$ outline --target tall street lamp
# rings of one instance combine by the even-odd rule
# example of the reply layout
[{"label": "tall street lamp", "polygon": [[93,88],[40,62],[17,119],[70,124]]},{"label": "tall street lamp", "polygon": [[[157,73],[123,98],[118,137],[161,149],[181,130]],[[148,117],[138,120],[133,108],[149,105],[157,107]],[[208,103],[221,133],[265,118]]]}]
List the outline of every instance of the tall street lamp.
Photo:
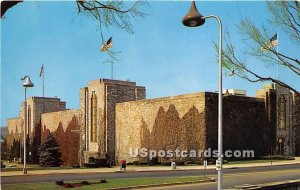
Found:
[{"label": "tall street lamp", "polygon": [[23,130],[24,134],[24,157],[23,164],[24,162],[23,170],[23,174],[27,174],[26,163],[26,146],[27,130],[27,100],[26,100],[27,98],[26,94],[28,86],[29,87],[33,87],[34,85],[31,81],[29,76],[26,76],[21,79],[22,80],[24,81],[23,86],[25,89],[25,93],[24,110],[24,132]]},{"label": "tall street lamp", "polygon": [[214,15],[204,16],[201,15],[198,11],[196,7],[195,1],[193,1],[189,11],[187,15],[183,18],[182,22],[185,26],[190,27],[195,27],[200,26],[204,24],[206,19],[213,18],[214,18],[218,21],[219,27],[219,71],[218,75],[219,75],[218,85],[219,89],[218,100],[218,159],[216,162],[216,169],[218,172],[218,190],[221,190],[222,182],[222,154],[223,150],[222,139],[222,23],[219,17]]}]

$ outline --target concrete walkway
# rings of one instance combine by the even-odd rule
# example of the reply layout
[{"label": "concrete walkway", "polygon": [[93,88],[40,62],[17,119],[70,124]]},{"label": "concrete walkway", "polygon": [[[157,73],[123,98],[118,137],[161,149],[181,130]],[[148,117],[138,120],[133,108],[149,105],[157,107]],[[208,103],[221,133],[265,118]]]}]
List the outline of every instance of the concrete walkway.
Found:
[{"label": "concrete walkway", "polygon": [[[27,175],[46,175],[53,174],[51,175],[66,173],[64,174],[81,173],[105,173],[120,172],[119,167],[115,167],[111,168],[89,168],[67,169],[45,170],[36,170],[30,171],[30,168]],[[126,172],[141,172],[162,171],[168,171],[172,170],[170,166],[127,166],[127,168]],[[249,163],[229,164],[225,164],[224,163],[223,168],[234,168],[239,167],[237,168],[249,167],[270,166],[271,166],[271,160],[270,162],[256,163]],[[295,160],[287,161],[277,161],[272,163],[272,165],[281,165],[296,164],[300,164],[300,157],[296,157]],[[203,169],[205,168],[201,165],[195,165],[191,166],[177,166],[176,170],[196,170]],[[4,171],[2,172],[1,173],[1,177],[8,176],[22,176],[24,172],[20,171]],[[215,169],[215,165],[210,165],[206,167],[208,168],[206,169]]]}]

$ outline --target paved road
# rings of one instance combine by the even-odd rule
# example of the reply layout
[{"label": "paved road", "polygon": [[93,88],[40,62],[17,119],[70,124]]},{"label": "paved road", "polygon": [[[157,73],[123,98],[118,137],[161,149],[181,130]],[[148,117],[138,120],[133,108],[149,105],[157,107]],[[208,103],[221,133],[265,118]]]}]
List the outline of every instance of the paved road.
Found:
[{"label": "paved road", "polygon": [[[204,170],[188,170],[186,171],[162,171],[140,172],[113,173],[75,174],[61,174],[41,175],[13,176],[1,177],[1,183],[4,184],[28,183],[41,182],[49,182],[59,180],[78,180],[97,179],[124,178],[130,178],[153,177],[161,177],[184,176],[199,176],[203,175]],[[293,165],[271,166],[260,167],[242,168],[238,168],[226,169],[224,172],[224,181],[227,186],[231,186],[237,184],[248,183],[246,179],[253,179],[249,183],[256,180],[259,184],[263,178],[265,181],[270,180],[274,178],[276,181],[284,179],[300,179],[300,164],[291,164]],[[215,177],[216,171],[211,169],[206,171],[206,174]],[[208,187],[214,189],[215,189],[215,183],[211,183]],[[199,189],[199,185],[198,187],[195,189]]]},{"label": "paved road", "polygon": [[[230,173],[226,172],[223,176],[223,180],[222,189],[231,188],[238,185],[247,184],[255,185],[260,184],[275,182],[289,180],[295,180],[300,179],[300,169],[299,164],[298,166],[292,167],[285,167],[277,168],[275,171],[274,169],[270,170],[267,170],[269,169],[246,172],[242,172]],[[214,183],[191,184],[171,186],[166,187],[148,188],[144,190],[175,190],[173,189],[180,190],[197,190],[202,189],[209,190],[213,190],[217,189],[217,182],[212,182]],[[215,178],[217,177],[215,176],[211,176]]]}]

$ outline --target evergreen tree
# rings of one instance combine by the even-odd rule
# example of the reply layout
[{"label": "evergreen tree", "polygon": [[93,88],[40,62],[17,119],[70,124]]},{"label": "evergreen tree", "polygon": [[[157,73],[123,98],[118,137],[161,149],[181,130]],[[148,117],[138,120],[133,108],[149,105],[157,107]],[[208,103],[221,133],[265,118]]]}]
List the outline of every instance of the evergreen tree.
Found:
[{"label": "evergreen tree", "polygon": [[13,160],[13,155],[14,149],[15,139],[14,139],[12,144],[9,148],[8,153],[8,160]]},{"label": "evergreen tree", "polygon": [[[30,140],[31,142],[29,135],[27,135],[26,140],[26,161],[27,163],[31,163],[30,156],[29,157],[29,152],[31,152]],[[24,156],[23,154],[22,156]]]},{"label": "evergreen tree", "polygon": [[7,150],[8,152],[7,147],[7,139],[5,138],[0,137],[3,139],[3,142],[1,142],[1,160],[6,160],[7,158],[7,152],[8,154]]},{"label": "evergreen tree", "polygon": [[14,139],[9,151],[8,159],[11,160],[13,160],[15,158],[19,158],[20,156],[20,142],[21,141],[17,140]]},{"label": "evergreen tree", "polygon": [[30,160],[32,164],[38,164],[39,162],[39,151],[38,153],[39,147],[39,142],[38,138],[35,137],[32,142],[31,144],[30,151],[31,149],[31,153]]},{"label": "evergreen tree", "polygon": [[20,150],[21,142],[20,140],[17,140],[14,148],[15,156],[14,154],[15,158],[17,158],[22,157]]},{"label": "evergreen tree", "polygon": [[46,167],[59,167],[62,161],[61,158],[61,153],[59,149],[59,146],[53,134],[50,133],[43,143],[40,145],[39,150],[39,155],[40,165]]}]

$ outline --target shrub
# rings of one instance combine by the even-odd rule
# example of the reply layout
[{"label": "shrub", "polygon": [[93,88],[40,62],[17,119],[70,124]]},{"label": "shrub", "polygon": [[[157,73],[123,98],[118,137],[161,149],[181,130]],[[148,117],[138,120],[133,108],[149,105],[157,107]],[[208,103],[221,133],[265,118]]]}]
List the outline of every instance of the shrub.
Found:
[{"label": "shrub", "polygon": [[88,162],[90,163],[94,163],[95,162],[95,158],[93,157],[89,157]]},{"label": "shrub", "polygon": [[148,162],[138,161],[133,161],[133,165],[148,165]]},{"label": "shrub", "polygon": [[100,159],[96,158],[95,160],[94,158],[94,163],[99,167],[104,167],[108,166],[107,162],[109,161],[106,159]]},{"label": "shrub", "polygon": [[194,161],[193,163],[198,165],[202,165],[204,163],[201,161]]},{"label": "shrub", "polygon": [[133,165],[138,165],[139,161],[133,161]]},{"label": "shrub", "polygon": [[180,160],[176,160],[175,162],[177,166],[184,166],[185,165],[185,161]]},{"label": "shrub", "polygon": [[295,158],[294,157],[279,155],[268,155],[270,156],[266,156],[262,157],[262,159],[266,159],[267,160],[271,159],[276,160],[295,160]]},{"label": "shrub", "polygon": [[166,166],[171,166],[171,161],[165,161],[161,162],[161,165]]},{"label": "shrub", "polygon": [[105,179],[100,179],[100,183],[107,183],[109,182]]},{"label": "shrub", "polygon": [[97,168],[98,166],[94,163],[84,163],[84,167],[91,168]]},{"label": "shrub", "polygon": [[68,183],[69,184],[65,184],[64,187],[67,188],[73,188],[74,186],[73,185]]},{"label": "shrub", "polygon": [[91,184],[87,181],[81,181],[81,184],[84,185],[89,185]]},{"label": "shrub", "polygon": [[194,163],[194,161],[190,160],[189,160],[185,162],[187,163],[185,164],[189,165]]},{"label": "shrub", "polygon": [[148,160],[148,164],[149,166],[158,165],[159,164],[158,159],[159,158],[153,158],[150,160]]},{"label": "shrub", "polygon": [[62,186],[63,184],[64,186],[64,181],[62,180],[58,180],[57,182],[56,180],[56,185]]}]

